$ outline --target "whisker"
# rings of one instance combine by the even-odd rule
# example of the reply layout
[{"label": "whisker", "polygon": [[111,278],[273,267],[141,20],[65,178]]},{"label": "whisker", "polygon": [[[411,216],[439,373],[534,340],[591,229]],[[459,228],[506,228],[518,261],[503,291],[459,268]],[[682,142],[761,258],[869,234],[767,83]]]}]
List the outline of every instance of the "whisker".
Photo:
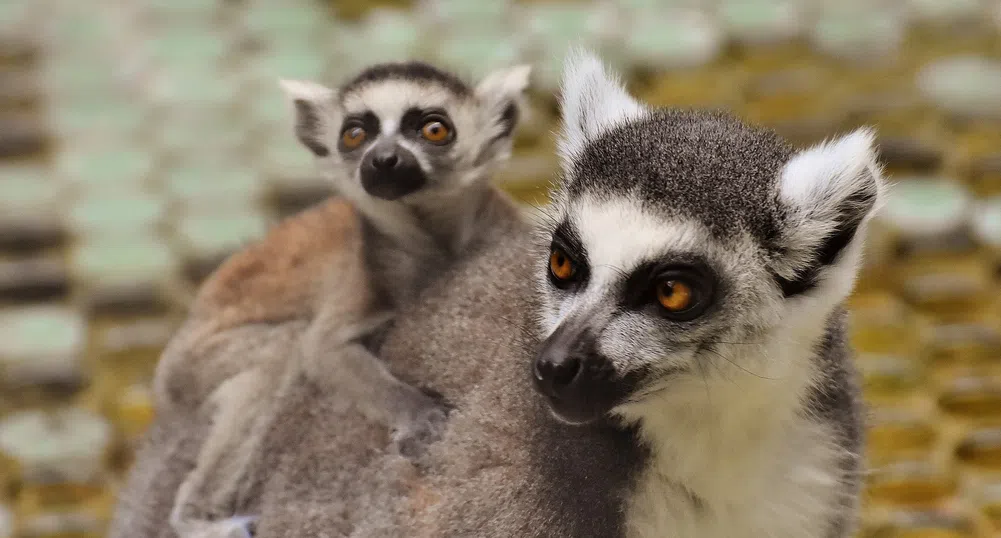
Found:
[{"label": "whisker", "polygon": [[679,345],[695,345],[699,344],[704,345],[714,345],[718,344],[731,345],[742,345],[755,346],[759,346],[762,344],[759,342],[740,342],[718,341],[702,341],[698,342],[680,342]]},{"label": "whisker", "polygon": [[705,365],[700,361],[696,361],[696,363],[703,381],[703,383],[705,390],[707,402],[709,409],[713,407],[711,398],[709,385],[708,380],[705,369]]},{"label": "whisker", "polygon": [[[725,381],[732,384],[736,386],[738,385],[736,381],[731,377],[729,376],[727,372],[716,363],[711,360],[707,361],[719,374]],[[703,361],[696,361],[700,363]]]},{"label": "whisker", "polygon": [[748,374],[765,380],[778,381],[779,379],[760,375],[751,371],[740,365],[734,362],[728,358],[716,351],[710,348],[705,348],[705,351],[712,353],[712,354],[721,358],[737,368]]}]

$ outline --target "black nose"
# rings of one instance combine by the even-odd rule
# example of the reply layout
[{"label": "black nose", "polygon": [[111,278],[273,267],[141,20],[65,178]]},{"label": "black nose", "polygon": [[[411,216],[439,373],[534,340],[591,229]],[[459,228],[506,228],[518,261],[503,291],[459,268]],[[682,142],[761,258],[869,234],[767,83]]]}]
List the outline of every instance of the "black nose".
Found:
[{"label": "black nose", "polygon": [[628,373],[620,375],[612,361],[599,350],[593,334],[586,323],[568,322],[558,328],[542,344],[540,352],[533,361],[532,374],[534,389],[543,396],[550,410],[561,421],[571,424],[586,424],[600,419],[633,391],[635,384]]},{"label": "black nose", "polygon": [[387,200],[394,200],[419,190],[426,185],[428,179],[414,154],[407,149],[390,142],[374,148],[368,153],[362,162],[360,168],[362,186],[370,196]]},{"label": "black nose", "polygon": [[380,171],[385,171],[394,168],[400,161],[399,156],[394,152],[388,152],[373,156],[373,166]]},{"label": "black nose", "polygon": [[553,397],[559,398],[574,386],[575,382],[579,381],[583,362],[580,358],[557,353],[540,356],[535,362],[535,379],[540,389],[546,394]]}]

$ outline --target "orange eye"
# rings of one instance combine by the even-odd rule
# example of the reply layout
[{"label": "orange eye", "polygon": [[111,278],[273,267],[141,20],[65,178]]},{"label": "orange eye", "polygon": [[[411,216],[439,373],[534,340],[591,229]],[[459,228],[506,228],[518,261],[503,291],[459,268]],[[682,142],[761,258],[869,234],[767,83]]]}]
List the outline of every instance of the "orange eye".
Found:
[{"label": "orange eye", "polygon": [[657,285],[656,292],[659,303],[667,310],[671,312],[680,312],[690,307],[692,303],[692,288],[683,282],[675,280],[666,280]]},{"label": "orange eye", "polygon": [[427,140],[433,143],[442,143],[446,141],[450,134],[450,130],[445,124],[440,121],[429,121],[421,128],[421,135]]},{"label": "orange eye", "polygon": [[550,258],[550,270],[553,276],[559,280],[567,280],[573,277],[576,271],[574,264],[566,254],[559,249],[553,249]]},{"label": "orange eye", "polygon": [[342,135],[342,144],[348,149],[354,149],[360,146],[366,140],[366,133],[364,129],[356,126],[346,129]]}]

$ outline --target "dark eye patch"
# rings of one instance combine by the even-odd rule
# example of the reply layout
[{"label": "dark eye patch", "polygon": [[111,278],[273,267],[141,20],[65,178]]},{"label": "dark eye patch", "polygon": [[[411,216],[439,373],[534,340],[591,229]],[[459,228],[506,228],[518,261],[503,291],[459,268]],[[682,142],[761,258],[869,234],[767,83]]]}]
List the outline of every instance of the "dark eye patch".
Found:
[{"label": "dark eye patch", "polygon": [[[342,123],[339,133],[342,134],[349,129],[357,127],[363,128],[366,133],[366,140],[365,144],[369,144],[377,137],[380,132],[380,123],[378,118],[372,111],[367,111],[361,114],[352,114],[347,116]],[[342,142],[339,141],[338,148],[343,153],[355,151],[344,146]]]},{"label": "dark eye patch", "polygon": [[579,234],[574,226],[568,221],[564,220],[554,229],[552,239],[553,243],[559,246],[569,255],[579,262],[587,261],[587,253]]},{"label": "dark eye patch", "polygon": [[578,233],[571,223],[565,220],[554,229],[552,236],[551,250],[557,248],[563,251],[571,260],[576,266],[577,273],[574,282],[574,288],[578,289],[586,285],[587,280],[589,276],[589,267],[587,261],[587,253]]},{"label": "dark eye patch", "polygon": [[677,257],[658,260],[652,260],[640,265],[627,276],[623,284],[621,299],[622,307],[629,310],[644,310],[649,308],[659,311],[656,298],[657,284],[665,280],[681,280],[690,286],[694,295],[693,306],[688,313],[692,317],[682,316],[678,319],[691,319],[702,313],[713,301],[718,283],[716,276],[708,264],[699,258]]},{"label": "dark eye patch", "polygon": [[416,107],[412,107],[405,112],[401,118],[400,127],[400,132],[409,137],[419,137],[421,128],[429,121],[440,121],[446,125],[450,130],[454,132],[454,126],[450,118],[445,110],[440,108],[428,108],[424,109]]}]

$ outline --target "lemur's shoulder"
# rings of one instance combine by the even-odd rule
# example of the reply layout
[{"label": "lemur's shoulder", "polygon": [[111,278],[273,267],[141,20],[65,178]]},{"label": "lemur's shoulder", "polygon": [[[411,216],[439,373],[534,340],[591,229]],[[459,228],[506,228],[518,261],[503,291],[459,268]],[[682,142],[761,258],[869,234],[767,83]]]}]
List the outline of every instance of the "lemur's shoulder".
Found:
[{"label": "lemur's shoulder", "polygon": [[360,255],[362,238],[360,220],[354,207],[344,199],[335,197],[282,221],[263,238],[229,258],[203,283],[191,308],[192,317],[212,320],[217,331],[249,323],[266,322],[272,323],[311,316],[314,296],[322,278],[333,259],[342,256]]}]

